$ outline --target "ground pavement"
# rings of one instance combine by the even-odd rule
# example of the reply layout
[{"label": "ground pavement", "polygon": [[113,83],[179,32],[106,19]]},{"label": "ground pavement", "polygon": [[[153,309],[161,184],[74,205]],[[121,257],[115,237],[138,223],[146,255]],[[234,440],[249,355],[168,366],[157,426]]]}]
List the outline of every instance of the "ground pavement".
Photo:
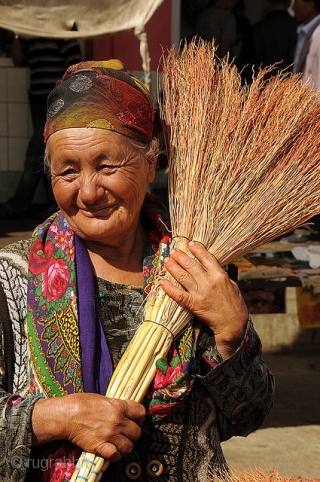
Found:
[{"label": "ground pavement", "polygon": [[227,460],[230,466],[242,470],[249,468],[259,467],[263,469],[267,467],[275,468],[282,476],[302,476],[311,478],[320,482],[320,347],[305,348],[299,347],[277,353],[266,353],[264,357],[266,362],[274,374],[276,381],[276,388],[275,405],[263,426],[254,433],[245,438],[237,437],[223,443],[223,449]]}]

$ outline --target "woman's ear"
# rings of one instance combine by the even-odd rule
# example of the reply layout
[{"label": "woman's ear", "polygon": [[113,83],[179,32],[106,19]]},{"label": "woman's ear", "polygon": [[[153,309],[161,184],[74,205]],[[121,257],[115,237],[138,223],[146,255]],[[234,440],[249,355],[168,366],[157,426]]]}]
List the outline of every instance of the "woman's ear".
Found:
[{"label": "woman's ear", "polygon": [[157,159],[156,157],[153,161],[148,163],[148,168],[147,181],[148,183],[152,183],[154,181],[155,177],[156,169]]},{"label": "woman's ear", "polygon": [[158,157],[159,150],[158,141],[154,138],[151,142],[150,148],[149,152],[147,156],[148,169],[147,176],[147,181],[148,183],[152,183],[154,181],[155,177],[156,170]]}]

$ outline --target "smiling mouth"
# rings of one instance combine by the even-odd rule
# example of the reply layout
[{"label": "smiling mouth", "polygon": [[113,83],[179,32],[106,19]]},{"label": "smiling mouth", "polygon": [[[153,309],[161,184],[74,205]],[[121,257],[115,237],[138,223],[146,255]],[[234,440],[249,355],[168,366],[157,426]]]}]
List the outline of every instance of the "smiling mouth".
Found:
[{"label": "smiling mouth", "polygon": [[109,216],[112,211],[113,213],[114,207],[116,205],[108,205],[110,206],[105,206],[97,208],[89,209],[88,208],[82,209],[81,210],[86,216],[91,217],[105,217]]}]

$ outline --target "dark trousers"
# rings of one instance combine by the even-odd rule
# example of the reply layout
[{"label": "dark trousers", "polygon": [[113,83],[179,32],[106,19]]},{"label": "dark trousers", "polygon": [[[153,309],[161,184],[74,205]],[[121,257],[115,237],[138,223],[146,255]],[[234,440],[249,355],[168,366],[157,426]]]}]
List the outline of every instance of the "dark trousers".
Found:
[{"label": "dark trousers", "polygon": [[14,194],[8,201],[6,205],[10,210],[16,214],[22,214],[27,211],[31,204],[38,184],[43,177],[47,194],[48,205],[55,205],[54,197],[51,188],[50,183],[47,177],[44,173],[43,164],[44,151],[45,147],[43,137],[43,132],[46,120],[46,101],[33,103],[30,99],[30,105],[33,128],[33,133],[28,144],[24,165],[24,169]]}]

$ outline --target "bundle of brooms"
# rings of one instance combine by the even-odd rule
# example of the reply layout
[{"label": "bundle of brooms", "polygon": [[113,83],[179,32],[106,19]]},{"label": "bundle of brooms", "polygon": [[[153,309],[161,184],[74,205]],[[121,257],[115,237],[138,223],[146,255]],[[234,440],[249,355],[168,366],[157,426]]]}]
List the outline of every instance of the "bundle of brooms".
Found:
[{"label": "bundle of brooms", "polygon": [[[249,87],[241,85],[241,77],[236,67],[227,61],[215,58],[215,44],[194,41],[178,51],[173,47],[162,55],[162,79],[163,97],[161,111],[168,143],[169,161],[169,205],[172,227],[172,246],[187,251],[188,239],[202,242],[222,265],[232,262],[247,253],[306,222],[320,210],[320,109],[317,92],[311,91],[298,74],[280,73],[266,81],[267,69],[259,72]],[[110,397],[142,401],[154,377],[156,360],[167,355],[173,336],[177,336],[190,322],[192,315],[167,296],[159,285],[158,280],[162,275],[174,282],[160,267],[146,302],[145,317],[116,368],[106,395]],[[82,453],[71,481],[98,481],[109,463],[100,456]]]}]

